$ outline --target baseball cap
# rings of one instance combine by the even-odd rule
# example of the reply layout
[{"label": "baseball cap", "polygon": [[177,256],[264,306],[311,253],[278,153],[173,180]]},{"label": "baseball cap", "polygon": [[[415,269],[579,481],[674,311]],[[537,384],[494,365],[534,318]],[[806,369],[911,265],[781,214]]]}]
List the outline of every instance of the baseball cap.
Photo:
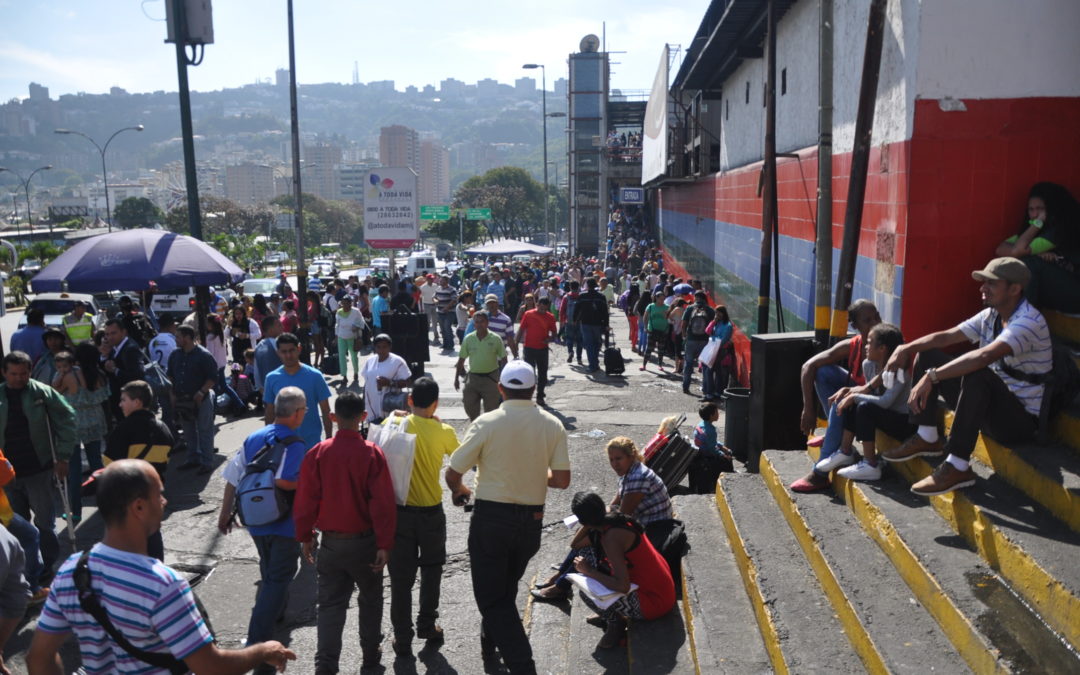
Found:
[{"label": "baseball cap", "polygon": [[1012,283],[1016,283],[1026,287],[1030,280],[1031,273],[1027,266],[1020,260],[1012,257],[999,257],[990,261],[983,270],[972,271],[972,278],[979,281],[992,280],[1002,280]]},{"label": "baseball cap", "polygon": [[500,376],[500,383],[504,388],[521,390],[534,388],[536,384],[536,375],[533,366],[522,360],[511,360],[504,367]]},{"label": "baseball cap", "polygon": [[498,299],[497,295],[493,294],[487,294],[484,299],[484,303],[487,304],[485,303],[493,301],[497,303],[498,303]]}]

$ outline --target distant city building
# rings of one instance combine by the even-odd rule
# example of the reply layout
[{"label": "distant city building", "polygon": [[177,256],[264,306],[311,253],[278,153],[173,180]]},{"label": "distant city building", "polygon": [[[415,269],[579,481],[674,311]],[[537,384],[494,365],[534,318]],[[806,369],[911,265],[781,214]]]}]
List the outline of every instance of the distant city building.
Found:
[{"label": "distant city building", "polygon": [[371,91],[378,92],[391,93],[395,91],[395,82],[392,80],[384,80],[378,81],[369,82],[367,86]]},{"label": "distant city building", "polygon": [[290,72],[286,69],[280,68],[275,71],[275,82],[278,87],[288,87],[290,82]]},{"label": "distant city building", "polygon": [[435,139],[425,139],[421,143],[420,169],[418,183],[418,193],[420,204],[425,205],[441,205],[450,203],[450,188],[449,181],[450,155],[446,148]]},{"label": "distant city building", "polygon": [[420,148],[419,135],[414,129],[401,125],[394,125],[381,128],[379,143],[379,159],[382,166],[391,167],[408,167],[419,173],[420,169]]},{"label": "distant city building", "polygon": [[496,80],[489,78],[479,80],[476,85],[477,96],[483,98],[493,98],[499,96],[499,84]]},{"label": "distant city building", "polygon": [[266,204],[275,196],[274,173],[271,166],[249,163],[245,163],[226,167],[226,197],[239,204],[247,206]]},{"label": "distant city building", "polygon": [[380,162],[374,157],[363,161],[344,163],[340,166],[339,171],[340,199],[363,203],[363,195],[364,183],[367,173],[372,169],[380,166]]},{"label": "distant city building", "polygon": [[302,170],[301,179],[303,190],[328,200],[336,200],[341,198],[339,178],[339,170],[342,163],[342,150],[340,146],[330,144],[320,143],[305,146],[303,155],[306,165]]},{"label": "distant city building", "polygon": [[565,78],[559,78],[554,81],[553,89],[555,97],[566,97],[568,90],[568,80]]},{"label": "distant city building", "polygon": [[528,77],[522,77],[515,80],[515,89],[518,94],[528,94],[535,93],[537,88],[535,79]]},{"label": "distant city building", "polygon": [[34,82],[29,83],[29,99],[33,102],[46,102],[50,100],[49,92],[49,88]]},{"label": "distant city building", "polygon": [[460,97],[466,95],[466,84],[462,81],[452,78],[448,78],[440,81],[440,93],[445,98]]},{"label": "distant city building", "polygon": [[124,89],[116,86],[112,86],[114,87],[110,87],[110,96],[127,96],[128,92]]},{"label": "distant city building", "polygon": [[425,97],[432,97],[436,95],[436,88],[432,85],[428,84],[423,87],[422,92]]}]

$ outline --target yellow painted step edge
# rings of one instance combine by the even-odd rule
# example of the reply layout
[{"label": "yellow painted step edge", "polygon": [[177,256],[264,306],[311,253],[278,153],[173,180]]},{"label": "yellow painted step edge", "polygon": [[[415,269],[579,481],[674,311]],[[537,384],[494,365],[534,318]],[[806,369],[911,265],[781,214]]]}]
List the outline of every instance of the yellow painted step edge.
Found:
[{"label": "yellow painted step edge", "polygon": [[[1003,445],[980,433],[972,455],[975,460],[991,469],[1008,483],[1024,493],[1031,499],[1045,508],[1055,517],[1075,532],[1080,532],[1080,496],[1035,468],[1013,449]],[[1055,428],[1064,428],[1067,433],[1072,429],[1069,420],[1073,420],[1077,427],[1072,438],[1080,438],[1080,422],[1068,415],[1060,415]],[[945,428],[950,431],[955,414],[951,411],[945,411]]]},{"label": "yellow painted step edge", "polygon": [[[962,490],[929,498],[932,506],[949,524],[951,528],[975,548],[991,568],[999,572],[1032,606],[1052,629],[1060,633],[1074,648],[1080,645],[1080,599],[1042,567],[1021,548],[996,527],[992,519],[966,497]],[[913,483],[931,474],[934,469],[920,457],[907,462],[891,464],[908,482]],[[898,444],[894,439],[878,434],[878,449],[882,451]],[[810,454],[813,458],[819,453],[815,447]]]},{"label": "yellow painted step edge", "polygon": [[1054,436],[1076,452],[1080,453],[1080,418],[1068,413],[1063,413],[1058,415],[1056,419],[1053,423],[1053,428]]},{"label": "yellow painted step edge", "polygon": [[861,486],[833,473],[832,483],[834,492],[843,499],[861,525],[865,533],[878,544],[919,601],[933,617],[960,655],[976,673],[1010,673],[1009,669],[1001,663],[998,650],[985,642],[968,619],[945,593],[936,579],[907,545],[888,519],[865,495]]},{"label": "yellow painted step edge", "polygon": [[725,476],[721,475],[716,491],[716,499],[732,551],[734,555],[747,593],[754,611],[765,648],[771,663],[773,671],[776,675],[789,675],[790,671],[783,655],[777,630],[769,607],[766,603],[758,585],[756,567],[745,550],[745,546],[721,486]]},{"label": "yellow painted step edge", "polygon": [[688,641],[691,654],[694,665],[694,671],[696,675],[701,675],[701,670],[699,656],[697,648],[693,617],[693,613],[687,590],[688,589],[684,566],[680,563],[680,574],[682,581],[683,596],[682,603],[683,618]]},{"label": "yellow painted step edge", "polygon": [[815,540],[814,536],[795,503],[788,494],[782,481],[766,455],[762,454],[759,468],[766,485],[779,506],[800,545],[854,650],[859,656],[868,673],[888,673],[889,669],[876,645],[858,616]]}]

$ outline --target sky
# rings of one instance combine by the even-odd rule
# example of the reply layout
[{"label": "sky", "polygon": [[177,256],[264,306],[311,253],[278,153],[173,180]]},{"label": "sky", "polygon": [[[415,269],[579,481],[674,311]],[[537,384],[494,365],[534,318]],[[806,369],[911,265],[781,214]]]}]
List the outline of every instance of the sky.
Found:
[{"label": "sky", "polygon": [[[688,46],[711,0],[382,0],[298,0],[294,2],[298,83],[351,82],[355,61],[361,82],[393,79],[399,91],[411,84],[420,87],[451,77],[470,83],[489,77],[508,84],[525,75],[540,81],[540,71],[522,71],[523,63],[545,64],[549,91],[555,79],[567,76],[566,58],[589,32],[603,38],[606,20],[607,50],[612,53],[611,88],[650,90],[664,43]],[[49,87],[52,98],[68,93],[100,94],[117,85],[131,93],[178,89],[175,49],[166,43],[165,0],[0,0],[0,101],[27,97],[30,81]],[[234,87],[274,78],[275,70],[288,66],[286,0],[218,0],[213,3],[214,44],[206,46],[203,64],[189,68],[190,87],[198,92]]]}]

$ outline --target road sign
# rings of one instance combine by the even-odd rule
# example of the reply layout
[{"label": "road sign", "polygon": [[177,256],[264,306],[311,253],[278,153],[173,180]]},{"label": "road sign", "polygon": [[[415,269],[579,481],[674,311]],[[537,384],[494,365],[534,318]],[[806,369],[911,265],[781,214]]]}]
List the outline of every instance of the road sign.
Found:
[{"label": "road sign", "polygon": [[451,210],[449,206],[437,205],[422,205],[420,208],[420,220],[448,220],[451,216]]},{"label": "road sign", "polygon": [[639,187],[622,187],[620,190],[620,203],[629,204],[644,204],[644,189]]},{"label": "road sign", "polygon": [[364,202],[365,215],[364,222],[364,239],[369,247],[382,249],[395,248],[408,248],[419,238],[419,224],[416,191],[416,174],[411,168],[382,168],[371,170],[365,183]]},{"label": "road sign", "polygon": [[295,217],[293,213],[289,212],[277,213],[275,224],[275,229],[284,230],[291,230],[295,228]]},{"label": "road sign", "polygon": [[469,208],[466,212],[466,220],[490,220],[492,216],[490,208]]}]

